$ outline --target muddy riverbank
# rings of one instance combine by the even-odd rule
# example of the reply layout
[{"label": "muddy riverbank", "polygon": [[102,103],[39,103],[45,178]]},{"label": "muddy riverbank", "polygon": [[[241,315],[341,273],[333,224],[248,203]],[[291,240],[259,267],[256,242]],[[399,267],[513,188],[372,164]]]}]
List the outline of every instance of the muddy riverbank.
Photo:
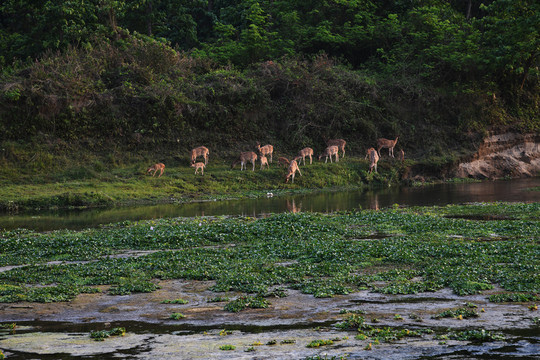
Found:
[{"label": "muddy riverbank", "polygon": [[[20,324],[14,332],[4,331],[0,336],[0,345],[8,359],[45,358],[53,355],[72,358],[113,358],[148,359],[158,357],[164,359],[300,359],[316,356],[352,359],[400,359],[441,358],[448,356],[455,358],[506,358],[535,359],[540,351],[540,335],[534,319],[539,313],[529,309],[530,303],[489,303],[486,297],[501,290],[494,289],[480,295],[458,296],[447,289],[434,292],[411,295],[387,295],[363,291],[321,299],[292,290],[287,291],[288,297],[269,299],[271,306],[266,309],[251,309],[237,313],[224,312],[224,303],[209,303],[217,294],[208,290],[213,281],[160,281],[161,289],[149,294],[135,294],[124,296],[112,296],[104,294],[81,294],[73,302],[48,304],[32,303],[0,304],[0,322]],[[335,327],[351,315],[347,311],[360,312],[368,324],[382,329],[389,327],[394,329],[431,330],[420,336],[373,344],[373,340],[354,338],[359,333],[354,330],[341,330]],[[468,329],[479,329],[503,335],[505,339],[486,343],[447,339],[448,334]],[[474,318],[433,318],[439,313],[465,306],[473,307],[479,316]],[[96,343],[89,335],[90,331],[111,329],[118,326],[126,327],[125,337],[112,337]],[[333,344],[314,349],[306,346],[316,340],[332,340]],[[162,303],[165,299],[183,298],[189,302],[184,305]],[[178,312],[185,314],[185,319],[171,320],[170,315]],[[233,345],[235,350],[220,350],[224,345]],[[241,294],[225,293],[221,295],[233,298]]]}]

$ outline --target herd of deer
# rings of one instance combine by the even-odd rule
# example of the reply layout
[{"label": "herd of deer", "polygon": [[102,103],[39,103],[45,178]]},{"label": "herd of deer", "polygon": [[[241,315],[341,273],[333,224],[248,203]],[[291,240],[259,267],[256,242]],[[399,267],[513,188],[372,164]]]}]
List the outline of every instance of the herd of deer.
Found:
[{"label": "herd of deer", "polygon": [[[306,157],[309,157],[309,163],[312,164],[312,159],[314,152],[312,148],[307,147],[299,151],[298,155],[290,161],[284,157],[278,157],[278,164],[287,168],[287,172],[285,176],[286,184],[292,177],[292,184],[297,171],[302,176],[299,166],[300,161],[306,166]],[[394,157],[394,148],[398,140],[397,136],[395,140],[390,140],[383,138],[377,139],[377,151],[373,147],[368,149],[365,158],[369,158],[370,162],[369,169],[370,174],[374,169],[377,173],[377,163],[380,158],[380,150],[384,148],[389,148],[389,156]],[[329,158],[332,164],[334,156],[336,162],[339,162],[339,151],[345,158],[345,149],[346,141],[342,139],[331,139],[326,142],[327,148],[318,156],[319,162],[324,156],[326,164]],[[199,146],[191,150],[191,167],[195,168],[196,175],[200,169],[201,174],[204,175],[204,169],[208,163],[209,149],[203,146]],[[231,169],[240,163],[241,170],[247,169],[247,163],[252,163],[252,171],[255,171],[255,164],[258,158],[258,154],[252,151],[241,152],[239,158],[232,163]],[[260,155],[261,171],[265,166],[268,170],[269,166],[267,155],[270,157],[270,163],[273,162],[273,153],[274,149],[272,145],[261,146],[257,141],[257,150]],[[157,163],[147,169],[147,175],[153,171],[153,176],[160,170],[159,178],[163,174],[165,166],[163,163]],[[401,149],[397,157],[403,162],[404,160],[404,151]],[[203,157],[204,162],[196,162],[198,157]]]}]

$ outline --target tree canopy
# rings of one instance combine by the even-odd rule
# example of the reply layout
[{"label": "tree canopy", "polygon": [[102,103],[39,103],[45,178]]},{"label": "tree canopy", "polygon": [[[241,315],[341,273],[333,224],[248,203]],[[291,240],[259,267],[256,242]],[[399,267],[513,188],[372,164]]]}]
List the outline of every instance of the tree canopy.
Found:
[{"label": "tree canopy", "polygon": [[285,56],[327,54],[341,59],[355,68],[368,68],[393,74],[406,72],[435,80],[458,81],[488,78],[502,78],[511,84],[525,85],[527,79],[534,78],[538,85],[540,4],[533,0],[396,0],[370,1],[348,0],[314,0],[309,2],[294,0],[75,0],[57,2],[48,0],[5,0],[0,7],[0,45],[2,65],[9,66],[15,61],[38,58],[46,50],[65,50],[69,45],[84,46],[95,37],[121,30],[140,33],[168,43],[180,50],[189,51],[196,56],[210,58],[222,64],[231,64],[241,68],[257,62],[272,60]]}]

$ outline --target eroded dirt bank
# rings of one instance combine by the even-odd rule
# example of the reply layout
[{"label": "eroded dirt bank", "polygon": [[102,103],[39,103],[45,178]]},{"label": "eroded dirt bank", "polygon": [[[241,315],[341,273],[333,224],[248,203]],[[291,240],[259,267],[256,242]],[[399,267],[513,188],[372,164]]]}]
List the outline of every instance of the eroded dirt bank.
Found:
[{"label": "eroded dirt bank", "polygon": [[[82,294],[70,303],[39,304],[33,303],[0,304],[0,323],[14,322],[20,324],[14,334],[7,331],[0,333],[0,347],[10,359],[37,358],[53,354],[73,357],[149,359],[158,357],[162,359],[302,359],[311,356],[343,356],[348,359],[402,359],[435,358],[456,353],[467,354],[471,359],[486,353],[495,359],[520,353],[522,359],[533,359],[540,351],[540,336],[534,319],[539,313],[530,309],[528,303],[489,303],[486,297],[498,289],[471,296],[457,296],[447,289],[435,292],[412,295],[385,295],[366,291],[320,299],[289,289],[287,298],[269,298],[271,305],[268,309],[250,309],[235,314],[223,310],[224,302],[214,303],[207,301],[217,295],[207,289],[214,283],[208,281],[161,281],[161,289],[152,293],[123,296],[112,296],[104,294]],[[360,311],[368,324],[382,328],[433,329],[435,333],[378,344],[366,351],[371,339],[355,339],[356,330],[341,331],[334,326],[348,317],[343,310]],[[466,329],[479,329],[503,333],[506,340],[484,343],[438,339],[435,334]],[[456,318],[436,319],[432,317],[446,310],[462,307],[475,305],[478,317],[460,320]],[[102,342],[97,342],[89,338],[89,331],[109,329],[115,326],[126,326],[127,336],[109,338]],[[306,347],[313,340],[333,340],[333,344],[315,348]],[[185,305],[165,304],[161,301],[179,298],[189,300]],[[178,312],[186,317],[179,320],[170,320],[170,314]],[[223,345],[233,345],[235,350],[221,350]],[[241,294],[224,294],[232,299]]]},{"label": "eroded dirt bank", "polygon": [[483,179],[487,178],[492,179],[506,177],[528,177],[537,176],[540,172],[540,134],[526,134],[505,133],[501,134],[492,134],[484,138],[483,142],[471,159],[460,164],[450,175],[452,177],[459,177],[463,178],[467,177]]}]

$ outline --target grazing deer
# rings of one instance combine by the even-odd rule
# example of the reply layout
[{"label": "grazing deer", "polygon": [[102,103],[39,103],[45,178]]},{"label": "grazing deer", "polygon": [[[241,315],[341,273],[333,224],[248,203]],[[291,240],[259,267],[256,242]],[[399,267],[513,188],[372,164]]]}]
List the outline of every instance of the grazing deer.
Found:
[{"label": "grazing deer", "polygon": [[278,159],[278,163],[281,167],[281,165],[285,167],[285,168],[289,168],[288,167],[290,163],[290,162],[287,158],[283,157],[279,157]]},{"label": "grazing deer", "polygon": [[374,168],[376,173],[377,171],[377,163],[379,160],[379,156],[377,152],[374,148],[369,148],[367,151],[367,155],[369,155],[370,164],[369,169],[369,173],[373,173],[372,172]]},{"label": "grazing deer", "polygon": [[326,141],[326,145],[329,146],[337,146],[342,153],[342,156],[345,157],[345,149],[346,141],[342,139],[331,139]]},{"label": "grazing deer", "polygon": [[332,156],[335,155],[336,161],[337,162],[339,162],[338,146],[332,145],[333,146],[328,146],[325,150],[320,156],[319,154],[319,162],[324,155],[326,157],[325,162],[326,164],[329,156],[332,164]]},{"label": "grazing deer", "polygon": [[151,176],[155,176],[155,175],[158,170],[160,171],[160,175],[157,177],[159,177],[163,174],[165,166],[163,163],[156,163],[147,169],[147,175],[151,172],[153,171],[153,175]]},{"label": "grazing deer", "polygon": [[263,170],[265,165],[266,165],[266,168],[269,169],[268,159],[264,156],[261,156],[260,158],[261,166],[261,170]]},{"label": "grazing deer", "polygon": [[194,164],[195,162],[197,157],[201,156],[204,158],[205,164],[206,166],[208,162],[209,149],[203,146],[199,146],[191,150],[191,163]]},{"label": "grazing deer", "polygon": [[395,140],[390,140],[383,138],[381,138],[377,139],[377,151],[380,158],[381,154],[380,156],[380,150],[383,148],[388,148],[389,150],[389,156],[394,157],[394,155],[393,151],[396,144],[398,140],[397,136]]},{"label": "grazing deer", "polygon": [[398,154],[398,158],[401,162],[402,163],[403,163],[405,158],[405,154],[403,149],[401,149]]},{"label": "grazing deer", "polygon": [[308,147],[305,148],[299,151],[299,157],[302,157],[304,166],[305,166],[305,160],[306,156],[308,156],[310,160],[310,164],[312,164],[312,157],[314,153],[313,149]]},{"label": "grazing deer", "polygon": [[292,183],[294,183],[294,177],[297,170],[301,177],[302,176],[301,172],[299,168],[296,160],[291,160],[289,165],[287,174],[285,175],[286,181],[287,184],[288,182],[292,175]]},{"label": "grazing deer", "polygon": [[204,169],[206,165],[204,165],[206,164],[201,162],[197,162],[193,164],[192,163],[191,167],[195,168],[195,173],[196,175],[199,169],[201,170],[201,174],[204,175]]},{"label": "grazing deer", "polygon": [[253,152],[242,152],[239,157],[231,166],[232,169],[233,167],[239,163],[241,164],[241,170],[245,169],[244,168],[244,166],[247,170],[247,162],[251,162],[253,165],[253,172],[255,169],[255,163],[257,159],[257,154]]},{"label": "grazing deer", "polygon": [[262,147],[261,147],[259,142],[257,142],[257,149],[261,155],[261,156],[265,156],[270,155],[270,161],[272,164],[273,146],[271,145],[266,145]]}]

